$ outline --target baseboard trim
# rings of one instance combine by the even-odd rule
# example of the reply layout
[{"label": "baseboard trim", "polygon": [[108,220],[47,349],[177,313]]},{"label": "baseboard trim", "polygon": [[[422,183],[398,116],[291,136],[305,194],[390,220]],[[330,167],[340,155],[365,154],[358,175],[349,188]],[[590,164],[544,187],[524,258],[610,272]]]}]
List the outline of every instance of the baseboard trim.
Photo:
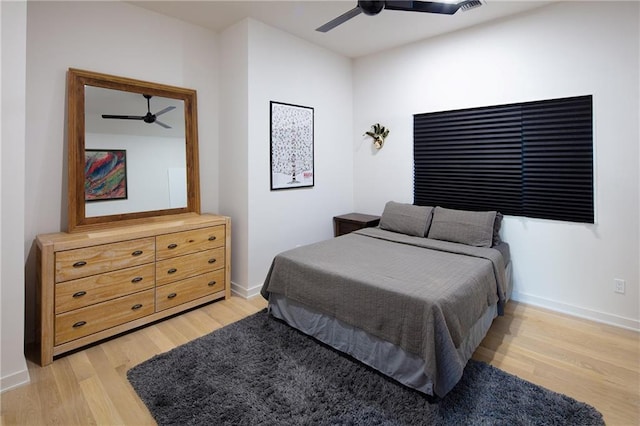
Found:
[{"label": "baseboard trim", "polygon": [[638,332],[640,332],[640,320],[633,319],[593,310],[540,297],[525,293],[518,292],[514,290],[512,296],[513,300],[563,313],[597,322],[615,326]]},{"label": "baseboard trim", "polygon": [[[511,297],[514,301],[525,303],[582,318],[635,331],[640,333],[640,320],[633,319],[593,310],[537,296],[513,290]],[[231,292],[236,295],[245,299],[251,298],[259,295],[262,285],[255,286],[249,289],[232,282],[231,287]]]},{"label": "baseboard trim", "polygon": [[0,393],[10,390],[29,383],[30,379],[29,373],[27,368],[22,370],[6,376],[0,378]]},{"label": "baseboard trim", "polygon": [[259,295],[262,285],[255,286],[248,289],[233,282],[231,284],[231,291],[233,294],[243,298],[248,299]]}]

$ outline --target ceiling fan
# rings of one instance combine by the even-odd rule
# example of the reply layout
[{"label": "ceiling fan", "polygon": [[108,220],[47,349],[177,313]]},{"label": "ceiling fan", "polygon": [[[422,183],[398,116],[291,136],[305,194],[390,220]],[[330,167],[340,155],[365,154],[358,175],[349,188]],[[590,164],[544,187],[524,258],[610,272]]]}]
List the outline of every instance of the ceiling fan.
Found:
[{"label": "ceiling fan", "polygon": [[451,15],[455,13],[459,10],[467,10],[478,7],[484,4],[484,0],[453,0],[431,1],[370,1],[358,0],[356,7],[319,27],[315,30],[325,33],[361,13],[372,16],[380,13],[383,9],[404,11],[434,13]]},{"label": "ceiling fan", "polygon": [[157,117],[176,108],[175,106],[169,106],[154,114],[150,113],[150,100],[152,97],[152,95],[142,94],[147,100],[147,104],[148,110],[146,114],[142,116],[120,115],[115,115],[103,114],[101,118],[108,119],[118,119],[137,120],[141,120],[148,124],[155,123],[167,129],[172,127],[157,120]]}]

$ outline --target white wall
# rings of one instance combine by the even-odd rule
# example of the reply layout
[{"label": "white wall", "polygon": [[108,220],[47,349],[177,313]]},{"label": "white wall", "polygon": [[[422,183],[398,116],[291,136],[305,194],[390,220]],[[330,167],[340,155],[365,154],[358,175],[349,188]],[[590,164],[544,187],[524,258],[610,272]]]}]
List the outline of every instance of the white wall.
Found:
[{"label": "white wall", "polygon": [[[253,292],[262,285],[273,257],[280,251],[333,237],[333,216],[353,211],[353,154],[349,148],[353,126],[352,85],[352,65],[350,60],[252,19],[249,23],[249,151],[248,155],[249,181],[249,228],[250,232],[248,289]],[[270,100],[314,108],[314,187],[288,190],[270,191]]]},{"label": "white wall", "polygon": [[[37,234],[66,230],[67,211],[66,108],[65,70],[72,67],[195,89],[198,95],[198,118],[202,211],[218,211],[218,158],[217,35],[205,29],[122,2],[74,2],[27,2],[27,95],[26,173],[25,250],[27,281],[27,312],[33,313],[35,278],[35,251],[32,244]],[[28,323],[27,330],[33,329],[33,323]]]},{"label": "white wall", "polygon": [[225,83],[220,85],[220,123],[220,160],[219,164],[220,178],[220,213],[231,217],[232,239],[232,257],[231,280],[235,283],[241,283],[245,289],[248,281],[249,248],[248,221],[248,190],[249,184],[248,161],[248,69],[249,65],[248,50],[248,20],[243,20],[222,32],[220,38],[220,81]]},{"label": "white wall", "polygon": [[0,392],[30,381],[24,354],[24,252],[22,244],[25,224],[24,218],[25,192],[25,81],[26,25],[27,17],[26,2],[0,2],[0,17],[2,61],[0,74],[1,100],[0,188],[2,196],[0,203],[0,250],[2,254],[0,264]]},{"label": "white wall", "polygon": [[[412,116],[416,113],[593,94],[594,112],[595,188],[596,224],[590,225],[512,217],[505,218],[502,236],[510,243],[514,264],[515,299],[635,329],[640,329],[639,294],[640,179],[639,174],[639,4],[634,2],[569,2],[544,7],[512,19],[482,26],[355,60],[354,70],[355,151],[354,184],[356,210],[379,215],[386,200],[413,202]],[[376,121],[392,129],[381,152],[373,152],[369,138],[363,139],[360,135]],[[613,278],[626,279],[626,295],[613,293]]]},{"label": "white wall", "polygon": [[[236,61],[238,75],[242,75],[248,69],[246,88],[239,81],[239,96],[247,96],[245,121],[239,121],[237,116],[230,120],[221,120],[221,130],[224,134],[235,133],[228,126],[236,127],[244,141],[222,139],[221,144],[241,142],[247,147],[234,147],[236,153],[246,155],[236,170],[225,174],[222,186],[228,185],[244,191],[245,201],[239,196],[233,207],[221,202],[221,210],[234,209],[237,216],[247,220],[233,226],[235,239],[243,242],[240,250],[234,250],[233,267],[233,290],[244,296],[257,294],[264,280],[273,257],[279,252],[301,245],[332,237],[332,216],[353,210],[353,157],[350,148],[350,136],[352,132],[352,85],[350,60],[254,20],[249,19],[224,32],[222,52],[240,41]],[[314,108],[314,188],[270,191],[270,100]],[[247,53],[242,46],[246,39]],[[242,104],[239,112],[245,112]]]}]

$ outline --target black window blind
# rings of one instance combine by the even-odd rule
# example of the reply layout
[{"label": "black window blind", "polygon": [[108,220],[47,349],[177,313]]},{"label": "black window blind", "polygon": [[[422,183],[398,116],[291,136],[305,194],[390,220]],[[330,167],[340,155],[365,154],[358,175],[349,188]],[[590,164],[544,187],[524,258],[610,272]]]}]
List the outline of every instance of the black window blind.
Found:
[{"label": "black window blind", "polygon": [[437,205],[450,208],[473,210],[496,210],[508,215],[593,223],[593,169],[592,96],[577,97],[414,115],[414,203],[418,205]]}]

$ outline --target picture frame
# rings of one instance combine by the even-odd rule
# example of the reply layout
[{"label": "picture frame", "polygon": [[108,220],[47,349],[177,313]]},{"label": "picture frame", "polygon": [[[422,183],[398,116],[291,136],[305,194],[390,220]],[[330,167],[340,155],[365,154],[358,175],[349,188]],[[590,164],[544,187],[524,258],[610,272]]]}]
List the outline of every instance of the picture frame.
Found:
[{"label": "picture frame", "polygon": [[120,200],[124,200],[128,198],[127,187],[126,150],[98,149],[85,149],[85,202]]},{"label": "picture frame", "polygon": [[270,166],[271,175],[270,179],[272,191],[290,189],[314,187],[314,108],[310,107],[286,103],[270,101]]}]

